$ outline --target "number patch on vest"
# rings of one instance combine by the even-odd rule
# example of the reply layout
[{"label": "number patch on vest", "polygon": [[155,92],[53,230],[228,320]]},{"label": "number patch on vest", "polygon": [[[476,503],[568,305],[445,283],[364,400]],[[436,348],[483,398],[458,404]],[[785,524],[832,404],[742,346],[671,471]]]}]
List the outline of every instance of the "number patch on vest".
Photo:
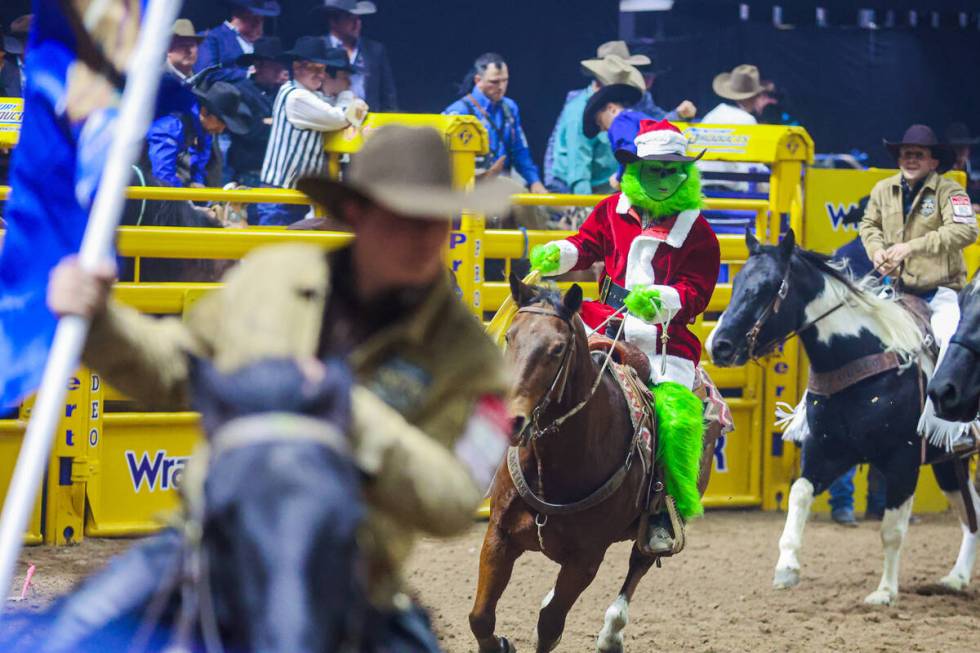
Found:
[{"label": "number patch on vest", "polygon": [[970,224],[975,221],[974,213],[971,202],[969,197],[961,195],[955,195],[950,198],[953,216],[953,220],[958,223]]}]

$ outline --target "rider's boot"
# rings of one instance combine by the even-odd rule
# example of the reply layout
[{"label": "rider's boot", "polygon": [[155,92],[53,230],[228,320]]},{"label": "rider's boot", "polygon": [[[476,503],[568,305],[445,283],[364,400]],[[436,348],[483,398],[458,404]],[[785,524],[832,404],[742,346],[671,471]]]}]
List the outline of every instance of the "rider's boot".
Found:
[{"label": "rider's boot", "polygon": [[672,553],[675,544],[673,536],[671,532],[671,526],[669,516],[665,510],[650,516],[648,531],[648,540],[650,552],[656,555]]}]

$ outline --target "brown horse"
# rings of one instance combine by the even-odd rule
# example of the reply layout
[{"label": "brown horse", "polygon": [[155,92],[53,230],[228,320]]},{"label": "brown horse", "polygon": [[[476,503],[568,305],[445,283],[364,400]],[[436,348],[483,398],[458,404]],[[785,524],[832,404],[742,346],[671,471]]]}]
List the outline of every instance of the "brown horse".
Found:
[{"label": "brown horse", "polygon": [[[568,611],[595,576],[609,546],[615,542],[636,539],[641,512],[637,499],[644,487],[644,467],[632,453],[634,430],[622,390],[610,374],[599,376],[603,361],[594,361],[589,352],[585,326],[577,313],[582,301],[582,290],[575,284],[563,299],[557,291],[528,286],[511,277],[511,292],[520,308],[507,335],[507,357],[516,378],[509,404],[515,419],[515,437],[525,444],[518,449],[519,468],[529,488],[548,504],[586,504],[565,514],[535,509],[522,496],[506,466],[499,469],[491,489],[491,516],[481,553],[479,582],[469,621],[482,653],[509,653],[516,650],[505,638],[495,635],[495,608],[509,581],[515,560],[526,551],[539,551],[561,566],[553,590],[543,599],[537,625],[537,652],[549,652],[559,645]],[[630,598],[655,559],[641,553],[634,543],[626,578],[618,596],[606,612],[604,626],[597,639],[598,652],[622,651]],[[621,482],[616,490],[598,502],[588,501],[617,477]],[[584,406],[565,420],[582,401]]]}]

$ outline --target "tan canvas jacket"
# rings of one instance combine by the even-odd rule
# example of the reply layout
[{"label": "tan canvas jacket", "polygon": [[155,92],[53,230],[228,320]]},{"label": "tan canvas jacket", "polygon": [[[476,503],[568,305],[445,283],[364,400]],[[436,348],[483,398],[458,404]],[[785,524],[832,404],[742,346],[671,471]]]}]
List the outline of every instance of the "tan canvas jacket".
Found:
[{"label": "tan canvas jacket", "polygon": [[[355,455],[360,466],[373,478],[366,487],[369,515],[361,537],[369,560],[372,602],[387,606],[401,589],[400,571],[417,532],[439,535],[452,535],[468,528],[482,492],[448,449],[462,433],[478,396],[503,393],[507,385],[500,353],[484,333],[479,323],[454,296],[448,280],[438,285],[415,313],[374,335],[350,359],[360,384],[353,395]],[[230,369],[269,356],[316,356],[329,283],[329,264],[321,249],[302,245],[285,245],[255,250],[226,276],[224,287],[200,299],[183,319],[154,319],[115,302],[94,322],[82,360],[122,392],[138,400],[163,408],[188,407],[188,352],[211,358],[220,369]]]},{"label": "tan canvas jacket", "polygon": [[904,262],[901,274],[902,287],[914,292],[928,292],[942,285],[959,291],[966,283],[967,271],[962,250],[976,241],[978,234],[977,222],[965,190],[955,182],[934,172],[929,175],[914,202],[907,221],[903,217],[900,173],[880,181],[873,187],[860,228],[861,238],[869,257],[873,259],[875,253],[897,243],[907,243],[913,251]]}]

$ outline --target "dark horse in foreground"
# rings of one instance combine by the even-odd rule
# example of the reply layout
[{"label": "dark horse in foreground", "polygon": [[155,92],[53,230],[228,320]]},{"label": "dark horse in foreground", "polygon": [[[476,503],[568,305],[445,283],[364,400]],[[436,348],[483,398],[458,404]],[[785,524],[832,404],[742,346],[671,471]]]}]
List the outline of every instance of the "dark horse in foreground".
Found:
[{"label": "dark horse in foreground", "polygon": [[[515,651],[509,642],[495,633],[497,603],[507,586],[516,559],[526,551],[539,551],[561,566],[553,589],[542,600],[537,626],[537,651],[544,653],[558,647],[569,609],[596,575],[608,547],[615,542],[636,539],[642,511],[638,500],[645,483],[644,465],[635,453],[634,428],[622,389],[609,373],[599,377],[603,361],[590,355],[584,323],[578,315],[583,291],[575,284],[563,299],[557,291],[528,286],[511,276],[511,291],[519,310],[507,335],[507,357],[516,379],[509,400],[516,431],[525,445],[512,452],[518,456],[499,469],[491,489],[491,517],[481,552],[478,588],[469,621],[482,653]],[[655,561],[633,545],[627,576],[618,597],[607,610],[596,648],[603,652],[621,651],[630,600],[640,580]],[[579,505],[570,511],[555,511],[539,504],[533,506],[520,494],[508,465],[520,467],[517,475],[526,481],[525,489],[547,504]],[[617,477],[620,483],[610,493],[603,492]],[[710,460],[712,446],[707,446],[702,460]],[[702,491],[708,480],[702,463]],[[596,503],[589,500],[606,494]]]},{"label": "dark horse in foreground", "polygon": [[980,401],[980,275],[977,275],[960,294],[961,319],[947,351],[929,385],[929,394],[940,417],[963,422],[970,422],[977,418]]},{"label": "dark horse in foreground", "polygon": [[312,376],[289,359],[257,362],[231,375],[220,375],[204,363],[197,365],[195,391],[208,439],[209,453],[197,455],[185,469],[182,489],[188,497],[188,522],[138,543],[40,617],[0,643],[0,650],[64,653],[119,651],[261,651],[265,653],[329,653],[358,638],[359,594],[355,571],[355,530],[361,518],[360,480],[347,452],[347,425],[350,420],[350,373],[341,363],[329,363]]},{"label": "dark horse in foreground", "polygon": [[[707,343],[715,365],[740,365],[773,351],[783,340],[798,334],[811,363],[809,390],[805,398],[805,431],[801,477],[793,483],[788,500],[786,524],[780,542],[773,586],[779,589],[795,586],[800,580],[800,552],[804,527],[814,496],[826,490],[837,477],[858,463],[871,463],[883,473],[887,482],[886,510],[880,527],[885,567],[878,588],[864,599],[869,604],[891,604],[898,599],[899,554],[907,530],[921,462],[946,458],[945,452],[930,445],[926,448],[917,432],[924,399],[924,387],[932,364],[922,355],[924,334],[910,312],[893,298],[880,295],[879,291],[859,285],[820,255],[795,247],[793,231],[788,232],[779,246],[764,246],[747,233],[748,260],[735,279],[731,301]],[[960,590],[970,581],[976,541],[967,526],[965,504],[958,489],[957,474],[965,474],[966,460],[933,463],[935,478],[964,523],[961,553],[950,573],[939,582]],[[972,484],[969,491],[975,508],[979,502]]]}]

